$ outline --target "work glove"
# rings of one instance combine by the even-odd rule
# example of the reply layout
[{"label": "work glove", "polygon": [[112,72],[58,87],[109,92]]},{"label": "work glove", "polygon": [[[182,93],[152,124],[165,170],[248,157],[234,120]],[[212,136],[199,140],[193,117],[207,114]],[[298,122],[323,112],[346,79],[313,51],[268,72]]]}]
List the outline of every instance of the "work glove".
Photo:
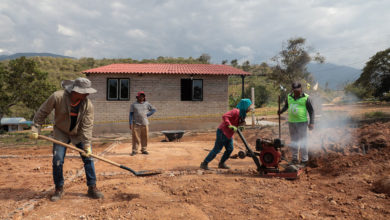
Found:
[{"label": "work glove", "polygon": [[39,130],[36,126],[32,126],[31,129],[31,130],[28,135],[29,135],[29,138],[34,140],[38,139],[39,131]]},{"label": "work glove", "polygon": [[36,132],[31,131],[29,134],[29,138],[34,140],[38,139],[38,133]]},{"label": "work glove", "polygon": [[229,128],[235,132],[237,131],[237,127],[232,125],[229,125],[228,128]]},{"label": "work glove", "polygon": [[81,152],[82,156],[86,157],[90,157],[90,156],[92,153],[91,145],[87,144],[88,145],[85,145],[83,149],[85,152],[86,153],[82,153]]},{"label": "work glove", "polygon": [[245,127],[243,126],[239,126],[238,128],[241,132],[244,131]]}]

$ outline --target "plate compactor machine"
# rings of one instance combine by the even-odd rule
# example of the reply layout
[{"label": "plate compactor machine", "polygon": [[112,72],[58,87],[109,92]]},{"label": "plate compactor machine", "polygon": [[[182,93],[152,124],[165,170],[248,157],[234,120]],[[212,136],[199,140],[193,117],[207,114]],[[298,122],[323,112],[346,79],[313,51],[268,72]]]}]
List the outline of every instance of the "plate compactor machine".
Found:
[{"label": "plate compactor machine", "polygon": [[281,148],[285,147],[284,146],[284,142],[280,139],[269,140],[263,139],[256,139],[256,151],[254,151],[250,148],[241,131],[237,129],[237,133],[238,133],[245,146],[247,152],[241,151],[238,153],[238,157],[242,159],[248,156],[252,158],[257,167],[257,170],[262,177],[279,177],[289,179],[297,179],[302,172],[303,172],[302,168],[295,165],[281,164],[282,158]]}]

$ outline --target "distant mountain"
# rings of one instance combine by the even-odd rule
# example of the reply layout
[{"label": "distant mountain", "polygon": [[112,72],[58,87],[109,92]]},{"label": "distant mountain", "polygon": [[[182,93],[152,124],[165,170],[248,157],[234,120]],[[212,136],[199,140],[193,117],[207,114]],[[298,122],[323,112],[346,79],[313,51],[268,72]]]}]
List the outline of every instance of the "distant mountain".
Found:
[{"label": "distant mountain", "polygon": [[56,54],[48,53],[14,53],[16,54],[8,55],[0,55],[0,61],[3,60],[9,60],[16,59],[23,56],[28,57],[40,56],[43,57],[53,57],[68,58],[75,59],[75,58],[67,56],[60,55]]},{"label": "distant mountain", "polygon": [[343,88],[346,83],[355,81],[360,75],[362,71],[358,69],[346,66],[337,65],[329,63],[320,64],[316,63],[311,63],[307,66],[308,71],[312,74],[316,81],[318,81],[320,86],[324,89],[327,82],[328,84],[328,88],[334,90],[344,89]]}]

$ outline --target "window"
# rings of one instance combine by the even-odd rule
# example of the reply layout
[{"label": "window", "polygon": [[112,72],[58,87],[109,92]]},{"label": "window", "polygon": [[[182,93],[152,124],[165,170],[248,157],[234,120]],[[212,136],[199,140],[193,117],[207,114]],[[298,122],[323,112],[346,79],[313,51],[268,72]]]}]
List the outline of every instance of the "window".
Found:
[{"label": "window", "polygon": [[129,100],[130,83],[129,81],[131,80],[127,79],[107,79],[107,100]]},{"label": "window", "polygon": [[181,101],[203,101],[203,80],[201,79],[181,79]]}]

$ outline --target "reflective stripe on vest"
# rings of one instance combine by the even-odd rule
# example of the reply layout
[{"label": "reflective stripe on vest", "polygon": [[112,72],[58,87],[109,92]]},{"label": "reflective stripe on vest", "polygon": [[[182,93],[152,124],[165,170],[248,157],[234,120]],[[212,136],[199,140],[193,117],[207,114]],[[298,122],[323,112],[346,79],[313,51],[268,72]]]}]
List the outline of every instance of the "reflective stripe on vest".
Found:
[{"label": "reflective stripe on vest", "polygon": [[306,103],[309,96],[310,95],[304,94],[304,96],[296,100],[295,101],[291,94],[289,94],[288,97],[288,107],[289,105],[288,112],[288,121],[291,122],[306,122],[308,121],[307,116],[307,112]]}]

